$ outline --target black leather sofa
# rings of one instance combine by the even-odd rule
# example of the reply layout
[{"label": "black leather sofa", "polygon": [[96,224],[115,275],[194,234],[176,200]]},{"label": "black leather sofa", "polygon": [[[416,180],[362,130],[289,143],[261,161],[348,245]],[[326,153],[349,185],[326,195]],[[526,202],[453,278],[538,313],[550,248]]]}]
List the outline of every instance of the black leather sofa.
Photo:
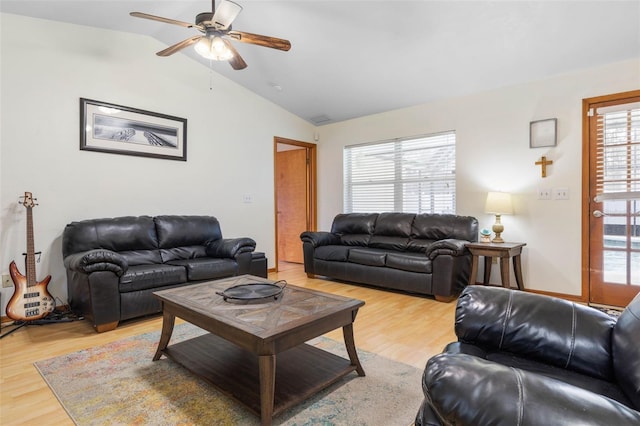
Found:
[{"label": "black leather sofa", "polygon": [[460,295],[456,311],[455,328],[458,342],[448,344],[443,353],[429,359],[423,377],[424,401],[415,420],[416,426],[437,425],[616,425],[640,425],[640,294],[635,298],[617,320],[596,309],[556,298],[500,288],[469,286]]},{"label": "black leather sofa", "polygon": [[[139,216],[88,220],[70,223],[64,229],[62,247],[64,263],[67,273],[68,296],[70,308],[92,320],[94,328],[99,332],[111,330],[117,327],[119,321],[159,312],[161,308],[159,301],[151,294],[155,291],[215,279],[254,272],[251,267],[256,242],[249,238],[223,239],[218,219],[210,216]],[[262,255],[257,261],[263,264],[265,259]]]},{"label": "black leather sofa", "polygon": [[426,295],[434,295],[438,301],[452,301],[468,283],[471,266],[471,256],[464,243],[477,241],[478,231],[478,220],[473,217],[453,215],[397,213],[351,213],[337,215],[333,221],[331,232],[302,232],[305,271],[309,277],[324,276],[341,280]]}]

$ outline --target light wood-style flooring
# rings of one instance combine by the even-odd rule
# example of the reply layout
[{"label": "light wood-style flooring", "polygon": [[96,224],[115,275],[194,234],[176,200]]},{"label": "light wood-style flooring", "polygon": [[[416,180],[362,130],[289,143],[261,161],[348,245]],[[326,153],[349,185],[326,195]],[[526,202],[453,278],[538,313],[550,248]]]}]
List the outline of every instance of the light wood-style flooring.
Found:
[{"label": "light wood-style flooring", "polygon": [[[300,264],[283,264],[279,265],[279,272],[269,274],[270,279],[284,279],[290,284],[319,290],[363,300],[367,303],[360,309],[354,325],[356,347],[423,369],[428,358],[440,352],[447,343],[455,340],[453,328],[455,303],[441,303],[429,298],[398,293],[322,279],[308,279]],[[0,340],[0,425],[74,425],[33,365],[33,362],[104,344],[131,336],[161,329],[161,315],[122,323],[116,330],[104,333],[96,333],[88,322],[82,321],[25,327]],[[336,330],[325,336],[342,341],[342,330]],[[2,327],[3,334],[11,328]]]}]

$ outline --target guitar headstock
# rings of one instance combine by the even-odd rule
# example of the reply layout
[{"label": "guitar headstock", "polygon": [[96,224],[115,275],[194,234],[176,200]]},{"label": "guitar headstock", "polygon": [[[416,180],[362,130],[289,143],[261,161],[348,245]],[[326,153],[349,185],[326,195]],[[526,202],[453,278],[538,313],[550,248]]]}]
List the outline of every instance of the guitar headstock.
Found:
[{"label": "guitar headstock", "polygon": [[24,199],[22,203],[26,208],[31,208],[35,206],[34,199],[31,192],[25,192],[25,193],[24,197],[20,197]]}]

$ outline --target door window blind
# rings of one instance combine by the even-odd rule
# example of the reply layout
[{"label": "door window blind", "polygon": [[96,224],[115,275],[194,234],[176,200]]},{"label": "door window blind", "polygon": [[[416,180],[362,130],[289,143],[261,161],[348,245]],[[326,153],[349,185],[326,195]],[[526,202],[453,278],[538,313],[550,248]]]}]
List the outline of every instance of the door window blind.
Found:
[{"label": "door window blind", "polygon": [[375,212],[456,213],[456,184],[455,167],[456,145],[455,132],[451,131],[426,136],[350,146],[344,148],[344,212]]},{"label": "door window blind", "polygon": [[613,199],[627,200],[640,199],[640,102],[636,102],[596,108],[596,127],[597,131],[596,150],[596,202]]}]

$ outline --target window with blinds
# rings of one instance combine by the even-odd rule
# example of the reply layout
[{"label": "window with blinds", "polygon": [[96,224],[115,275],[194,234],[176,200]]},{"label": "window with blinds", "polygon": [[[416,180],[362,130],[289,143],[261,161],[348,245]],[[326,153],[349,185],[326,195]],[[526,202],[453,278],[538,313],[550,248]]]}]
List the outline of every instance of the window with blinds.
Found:
[{"label": "window with blinds", "polygon": [[596,201],[616,199],[625,200],[640,199],[640,102],[596,108],[596,126],[597,130],[596,153]]},{"label": "window with blinds", "polygon": [[349,146],[344,148],[344,211],[348,213],[353,212],[393,212],[430,213],[447,213],[454,214],[456,210],[456,183],[455,168],[456,146],[455,132],[451,131],[419,137]]}]

